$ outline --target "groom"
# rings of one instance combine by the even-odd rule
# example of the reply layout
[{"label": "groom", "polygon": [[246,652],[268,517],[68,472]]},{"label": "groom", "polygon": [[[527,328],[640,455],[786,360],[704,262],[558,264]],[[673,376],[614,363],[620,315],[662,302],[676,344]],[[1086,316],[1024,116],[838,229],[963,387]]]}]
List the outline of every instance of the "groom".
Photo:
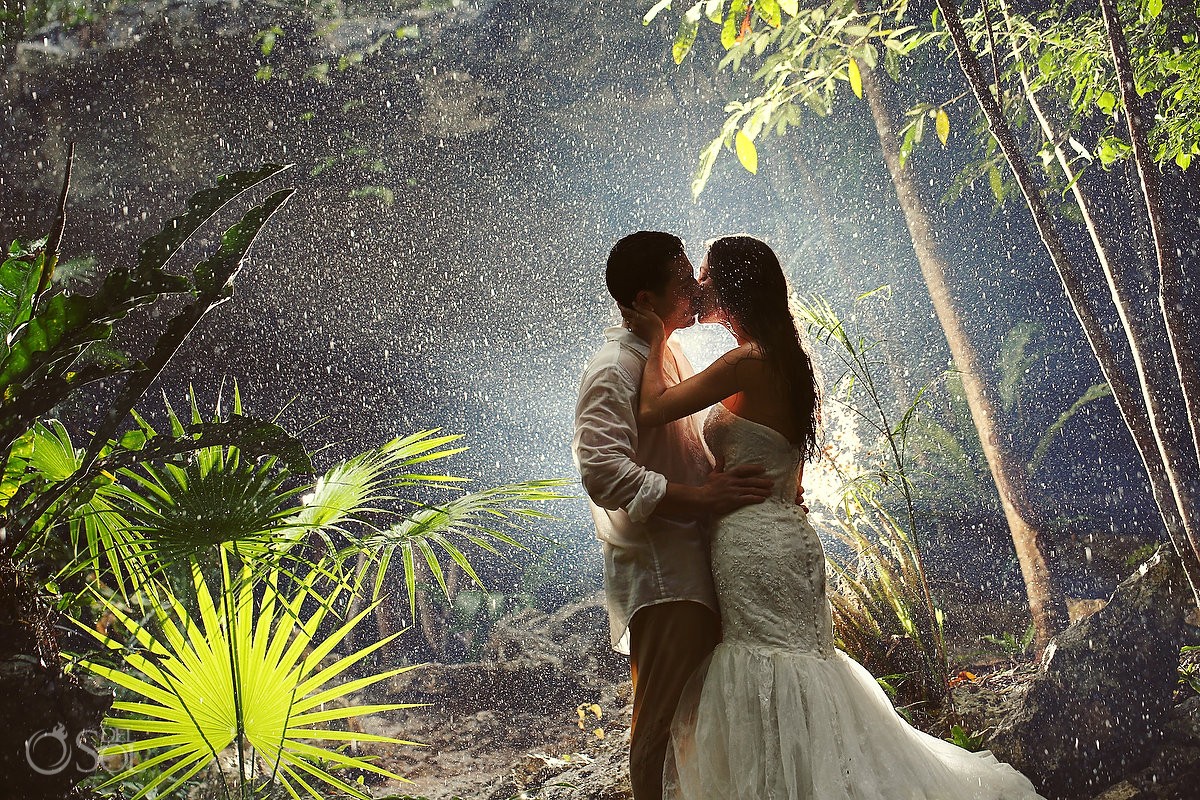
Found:
[{"label": "groom", "polygon": [[[619,325],[605,330],[605,342],[584,369],[576,411],[573,451],[604,554],[604,580],[613,648],[629,655],[634,689],[630,762],[634,800],[660,800],[671,721],[685,682],[720,640],[720,623],[709,563],[707,520],[766,498],[772,485],[759,467],[742,466],[726,472],[712,469],[696,418],[689,417],[639,431],[636,421],[638,394],[649,345]],[[698,285],[680,239],[666,232],[641,231],[622,238],[610,251],[605,277],[610,294],[619,304],[645,303],[663,320],[667,335],[695,324]],[[669,386],[693,375],[693,369],[676,342],[670,340],[666,365]]]}]

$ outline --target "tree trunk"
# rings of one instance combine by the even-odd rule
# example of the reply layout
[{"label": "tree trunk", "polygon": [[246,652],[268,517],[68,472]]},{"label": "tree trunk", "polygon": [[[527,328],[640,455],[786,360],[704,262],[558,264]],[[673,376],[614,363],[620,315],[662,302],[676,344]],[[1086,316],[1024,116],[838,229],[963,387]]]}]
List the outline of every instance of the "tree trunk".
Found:
[{"label": "tree trunk", "polygon": [[1192,449],[1200,460],[1200,377],[1194,352],[1187,344],[1183,324],[1179,317],[1183,302],[1183,276],[1171,246],[1171,235],[1163,214],[1159,172],[1150,155],[1145,131],[1141,100],[1137,94],[1124,31],[1112,0],[1099,0],[1109,39],[1132,147],[1147,211],[1147,219],[1155,247],[1159,285],[1159,303],[1182,394],[1192,439]]},{"label": "tree trunk", "polygon": [[[1129,344],[1132,361],[1148,420],[1135,412],[1126,421],[1147,471],[1154,499],[1163,511],[1167,529],[1183,531],[1183,518],[1188,514],[1189,493],[1183,480],[1184,495],[1176,495],[1165,464],[1187,464],[1191,456],[1180,452],[1178,444],[1171,435],[1169,407],[1175,396],[1167,382],[1154,383],[1155,376],[1161,381],[1165,377],[1147,370],[1142,344],[1148,335],[1145,328],[1148,321],[1139,321],[1130,307],[1127,289],[1122,285],[1115,262],[1097,227],[1091,204],[1083,190],[1085,185],[1061,145],[1061,139],[1035,96],[1020,50],[1013,35],[1012,23],[1007,3],[1001,0],[1001,9],[1005,19],[1011,48],[1026,99],[1046,138],[1050,142],[1082,216],[1107,283],[1122,330]],[[1131,399],[1129,408],[1134,409],[1133,390],[1126,390]]]},{"label": "tree trunk", "polygon": [[[1136,442],[1151,479],[1152,490],[1175,548],[1181,559],[1195,595],[1200,574],[1200,562],[1192,522],[1197,510],[1195,504],[1186,502],[1187,490],[1177,464],[1154,459],[1149,443],[1154,439],[1143,408],[1139,407],[1132,388],[1119,369],[1118,362],[1106,333],[1087,301],[1086,291],[1047,210],[1037,186],[1032,179],[1028,165],[995,98],[988,89],[986,79],[974,53],[958,13],[957,5],[951,0],[937,0],[968,83],[987,120],[989,128],[1004,154],[1015,176],[1032,214],[1040,236],[1063,283],[1065,290],[1088,341],[1112,390],[1119,409]],[[1164,471],[1169,485],[1169,494],[1162,485],[1161,477]]]},{"label": "tree trunk", "polygon": [[1065,626],[1067,619],[1065,599],[1050,575],[1042,537],[1032,521],[1027,478],[1023,465],[1007,450],[1000,436],[996,408],[983,381],[979,356],[966,334],[947,283],[945,260],[941,257],[929,216],[912,175],[900,165],[899,147],[890,114],[884,104],[880,86],[873,71],[860,65],[863,90],[875,124],[886,164],[902,207],[918,261],[955,364],[961,372],[964,394],[990,471],[996,486],[1017,555],[1026,589],[1038,646],[1042,647]]}]

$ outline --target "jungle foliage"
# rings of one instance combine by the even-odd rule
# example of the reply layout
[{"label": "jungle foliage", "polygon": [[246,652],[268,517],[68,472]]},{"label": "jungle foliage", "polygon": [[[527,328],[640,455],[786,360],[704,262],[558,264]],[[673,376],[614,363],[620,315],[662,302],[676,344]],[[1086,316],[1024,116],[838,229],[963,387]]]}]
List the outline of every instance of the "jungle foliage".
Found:
[{"label": "jungle foliage", "polygon": [[[345,705],[342,699],[413,667],[393,656],[387,669],[370,669],[372,655],[387,648],[398,633],[347,651],[353,631],[385,598],[386,575],[396,561],[414,614],[418,562],[450,597],[442,572],[451,564],[485,589],[462,546],[493,553],[529,549],[518,537],[544,515],[535,505],[559,497],[560,481],[538,481],[466,491],[466,480],[427,466],[462,451],[458,437],[427,429],[394,439],[315,474],[309,449],[277,423],[245,415],[236,384],[230,408],[219,397],[212,415],[202,414],[194,391],[187,397],[190,414],[178,415],[164,395],[167,426],[156,426],[134,409],[207,313],[229,299],[256,236],[294,190],[275,190],[221,235],[218,248],[185,275],[167,269],[168,262],[218,210],[287,169],[267,165],[223,177],[188,200],[186,211],[141,245],[135,267],[109,269],[91,295],[55,276],[66,215],[70,167],[50,236],[28,244],[14,243],[0,268],[0,323],[4,324],[0,372],[3,558],[8,565],[40,577],[44,601],[55,606],[95,641],[91,647],[71,646],[65,664],[70,673],[87,670],[115,684],[119,696],[105,727],[126,737],[100,753],[123,764],[96,788],[130,797],[167,796],[201,779],[221,797],[326,796],[328,791],[366,798],[361,781],[367,773],[400,778],[370,758],[343,751],[348,742],[412,743],[342,728],[351,717],[407,707],[397,703]],[[159,308],[166,319],[156,340],[129,354],[107,344],[138,309]],[[120,385],[92,431],[77,445],[80,425],[64,416],[101,398],[97,387],[115,382]]]}]

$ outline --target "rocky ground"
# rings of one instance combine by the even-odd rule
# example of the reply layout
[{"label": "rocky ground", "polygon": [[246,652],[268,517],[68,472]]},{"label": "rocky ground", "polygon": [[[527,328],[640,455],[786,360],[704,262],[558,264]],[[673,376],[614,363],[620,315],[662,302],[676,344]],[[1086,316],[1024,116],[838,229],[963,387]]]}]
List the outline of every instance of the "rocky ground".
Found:
[{"label": "rocky ground", "polygon": [[[1200,775],[1200,693],[1187,681],[1200,667],[1191,650],[1177,663],[1160,655],[1195,640],[1194,628],[1183,623],[1177,574],[1170,559],[1162,553],[1124,582],[1107,605],[1074,624],[1040,662],[999,658],[958,663],[973,673],[954,688],[955,712],[967,733],[981,733],[985,745],[1029,774],[1046,797],[1065,800],[1165,800],[1193,798]],[[363,721],[363,729],[424,742],[427,747],[377,750],[383,764],[411,779],[411,784],[374,786],[376,797],[483,800],[532,797],[607,800],[630,798],[627,767],[630,686],[624,660],[606,648],[604,609],[598,597],[548,615],[528,610],[497,628],[482,662],[432,666],[401,675],[382,693],[390,700],[432,705]],[[1134,640],[1144,643],[1135,649],[1118,644]]]}]

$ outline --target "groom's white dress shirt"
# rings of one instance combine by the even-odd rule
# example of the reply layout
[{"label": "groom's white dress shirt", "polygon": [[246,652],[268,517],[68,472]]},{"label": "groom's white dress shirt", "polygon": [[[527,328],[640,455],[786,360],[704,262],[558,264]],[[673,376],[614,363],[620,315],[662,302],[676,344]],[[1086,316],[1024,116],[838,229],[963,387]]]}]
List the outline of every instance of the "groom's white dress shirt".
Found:
[{"label": "groom's white dress shirt", "polygon": [[[702,440],[699,414],[639,431],[635,419],[642,374],[649,350],[647,343],[621,326],[605,330],[605,343],[585,367],[576,408],[573,455],[586,492],[604,556],[604,583],[609,615],[612,647],[623,653],[629,653],[628,625],[635,612],[643,607],[669,601],[692,600],[718,611],[710,570],[707,528],[697,521],[655,514],[669,482],[699,486],[705,482],[712,465]],[[671,339],[666,367],[668,383],[672,385],[693,375],[693,369],[677,343]]]}]

